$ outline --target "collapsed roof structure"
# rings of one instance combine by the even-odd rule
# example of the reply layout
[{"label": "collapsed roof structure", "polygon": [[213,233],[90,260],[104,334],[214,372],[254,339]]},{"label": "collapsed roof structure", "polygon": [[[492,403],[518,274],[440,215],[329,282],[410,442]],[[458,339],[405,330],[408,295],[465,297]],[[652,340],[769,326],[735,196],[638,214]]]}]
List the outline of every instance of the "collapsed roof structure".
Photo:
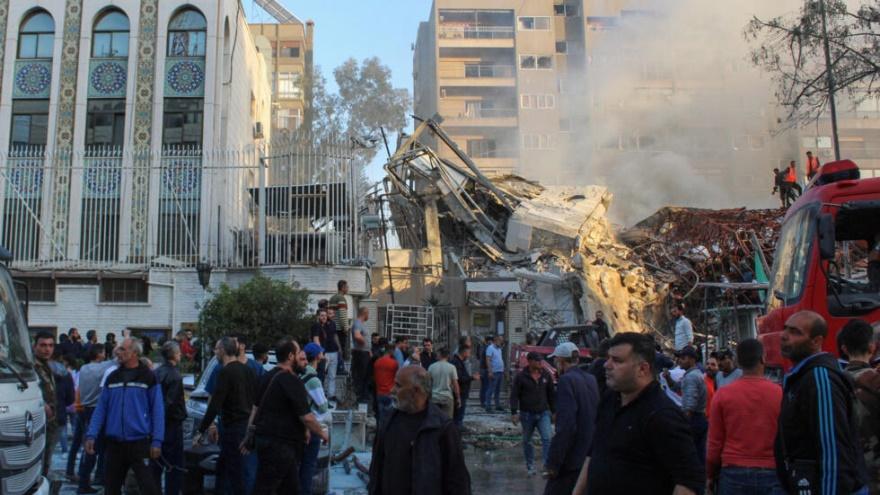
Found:
[{"label": "collapsed roof structure", "polygon": [[[764,273],[778,233],[782,210],[705,210],[667,207],[617,236],[607,216],[613,195],[603,186],[545,186],[514,175],[487,178],[434,120],[424,120],[386,163],[385,194],[401,248],[427,250],[431,266],[445,275],[467,279],[516,279],[529,300],[529,325],[532,330],[588,322],[596,311],[602,309],[614,331],[647,331],[666,336],[666,304],[674,299],[698,298],[690,305],[698,308],[707,283],[728,284],[726,289],[736,289],[736,283],[753,282],[755,272],[749,259],[761,259]],[[426,142],[445,147],[442,154]]]}]

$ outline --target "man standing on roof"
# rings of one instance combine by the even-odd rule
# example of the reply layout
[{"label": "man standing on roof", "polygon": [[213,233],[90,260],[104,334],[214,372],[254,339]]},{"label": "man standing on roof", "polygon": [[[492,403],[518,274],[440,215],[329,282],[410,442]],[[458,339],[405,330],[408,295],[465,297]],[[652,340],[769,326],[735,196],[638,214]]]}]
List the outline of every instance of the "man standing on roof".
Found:
[{"label": "man standing on roof", "polygon": [[813,178],[818,172],[821,166],[818,158],[813,156],[812,151],[806,151],[807,162],[806,160],[807,176],[808,180],[812,180]]}]

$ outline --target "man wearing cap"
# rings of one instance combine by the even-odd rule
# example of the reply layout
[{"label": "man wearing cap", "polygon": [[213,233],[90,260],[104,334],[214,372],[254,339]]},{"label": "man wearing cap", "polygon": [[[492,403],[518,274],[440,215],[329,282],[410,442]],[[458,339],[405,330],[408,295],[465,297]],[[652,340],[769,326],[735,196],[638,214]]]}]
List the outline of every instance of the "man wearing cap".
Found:
[{"label": "man wearing cap", "polygon": [[554,389],[552,376],[543,367],[543,356],[536,352],[529,352],[527,356],[528,366],[517,374],[511,387],[510,398],[510,404],[513,424],[521,423],[523,448],[528,475],[533,476],[536,472],[534,465],[534,449],[532,443],[532,437],[536,427],[541,437],[542,447],[542,460],[545,467],[547,466],[552,433],[551,414],[554,410]]},{"label": "man wearing cap", "polygon": [[599,399],[597,382],[594,377],[578,367],[579,356],[577,346],[570,342],[557,345],[552,355],[559,376],[556,399],[556,433],[552,440],[546,462],[544,476],[548,479],[544,495],[570,495],[574,489],[581,468],[592,446]]},{"label": "man wearing cap", "polygon": [[705,463],[708,425],[706,417],[706,406],[707,390],[703,375],[697,366],[698,354],[694,346],[686,346],[677,353],[679,365],[684,372],[682,379],[673,385],[674,390],[681,393],[681,408],[689,422],[698,456],[701,463]]},{"label": "man wearing cap", "polygon": [[[303,349],[307,363],[301,363],[299,375],[308,393],[310,410],[319,422],[326,425],[332,423],[332,416],[329,410],[329,402],[324,394],[322,382],[317,371],[318,364],[324,359],[324,350],[318,343],[310,342]],[[321,442],[321,438],[317,435],[311,435],[309,442],[305,444],[302,460],[299,467],[300,495],[312,495],[311,481],[316,471]]]}]

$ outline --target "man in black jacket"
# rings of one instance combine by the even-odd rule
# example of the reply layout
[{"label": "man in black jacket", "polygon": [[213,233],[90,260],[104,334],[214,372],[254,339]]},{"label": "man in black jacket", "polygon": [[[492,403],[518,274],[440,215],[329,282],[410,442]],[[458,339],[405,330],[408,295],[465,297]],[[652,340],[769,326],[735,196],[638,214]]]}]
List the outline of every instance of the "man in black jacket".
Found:
[{"label": "man in black jacket", "polygon": [[534,448],[532,444],[532,437],[535,429],[538,429],[542,444],[542,461],[545,468],[548,462],[552,429],[551,415],[553,411],[555,393],[552,376],[543,367],[543,356],[536,352],[529,352],[527,356],[528,366],[517,374],[511,387],[510,396],[511,417],[514,425],[521,422],[523,449],[528,475],[532,477],[536,472],[534,465]]},{"label": "man in black jacket", "polygon": [[466,410],[466,405],[470,392],[474,376],[470,371],[469,361],[471,356],[471,347],[466,343],[462,343],[459,347],[456,353],[450,361],[456,368],[458,379],[461,400],[457,409],[455,410],[453,419],[455,423],[459,428],[463,428],[463,421]]},{"label": "man in black jacket", "polygon": [[569,341],[558,345],[550,356],[554,360],[559,377],[556,399],[556,432],[551,443],[545,469],[545,475],[549,480],[545,488],[544,495],[570,495],[575,486],[582,466],[591,448],[596,429],[595,425],[599,401],[598,388],[594,377],[578,367],[579,355],[577,346]]},{"label": "man in black jacket", "polygon": [[165,363],[155,370],[155,375],[161,386],[164,400],[165,416],[165,434],[162,445],[162,454],[159,462],[153,462],[153,472],[160,486],[163,470],[165,475],[164,495],[178,495],[181,491],[184,462],[183,422],[187,417],[182,379],[178,366],[181,359],[181,351],[179,345],[174,341],[168,341],[161,347],[161,354]]},{"label": "man in black jacket", "polygon": [[781,339],[781,352],[795,364],[784,379],[784,392],[775,449],[778,477],[788,493],[832,495],[866,493],[866,471],[857,433],[853,385],[846,375],[841,372],[834,356],[822,351],[824,339],[827,335],[827,324],[820,314],[810,311],[799,311],[786,321]]},{"label": "man in black jacket", "polygon": [[421,366],[408,366],[398,372],[392,394],[397,400],[398,406],[379,427],[373,448],[368,489],[369,495],[471,495],[470,476],[465,464],[459,431],[451,419],[446,416],[430,401],[432,385],[430,376]]}]

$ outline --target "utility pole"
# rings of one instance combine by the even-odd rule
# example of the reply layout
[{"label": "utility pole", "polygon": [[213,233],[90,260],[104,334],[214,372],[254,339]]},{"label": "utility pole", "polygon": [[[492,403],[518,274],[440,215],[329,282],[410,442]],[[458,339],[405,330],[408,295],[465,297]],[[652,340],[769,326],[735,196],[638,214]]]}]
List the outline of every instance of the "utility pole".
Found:
[{"label": "utility pole", "polygon": [[841,160],[838,135],[837,116],[835,97],[836,92],[830,53],[830,45],[828,37],[826,14],[825,0],[818,0],[822,26],[822,32],[823,44],[826,67],[826,76],[828,88],[831,117],[832,136],[835,160]]}]

